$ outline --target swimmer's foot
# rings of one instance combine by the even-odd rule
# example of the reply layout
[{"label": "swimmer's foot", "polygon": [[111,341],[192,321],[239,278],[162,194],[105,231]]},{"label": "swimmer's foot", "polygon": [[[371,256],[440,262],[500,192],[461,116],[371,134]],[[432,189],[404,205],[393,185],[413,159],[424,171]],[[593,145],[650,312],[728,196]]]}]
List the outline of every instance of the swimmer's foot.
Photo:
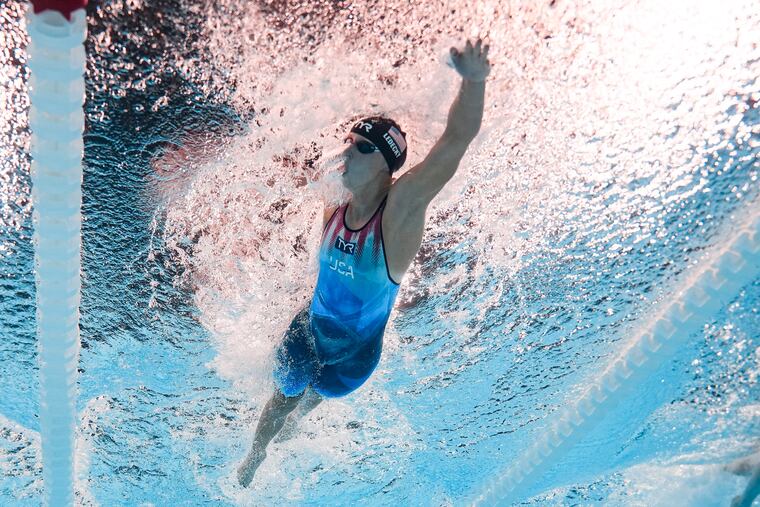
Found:
[{"label": "swimmer's foot", "polygon": [[265,450],[252,450],[245,459],[242,464],[238,467],[237,474],[239,484],[243,487],[248,487],[252,480],[256,471],[266,457],[267,455]]}]

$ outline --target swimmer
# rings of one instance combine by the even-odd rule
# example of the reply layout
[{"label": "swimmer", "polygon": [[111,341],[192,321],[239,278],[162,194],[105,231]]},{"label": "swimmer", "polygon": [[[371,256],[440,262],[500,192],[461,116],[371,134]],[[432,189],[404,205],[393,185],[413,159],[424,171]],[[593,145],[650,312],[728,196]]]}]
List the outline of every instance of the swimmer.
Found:
[{"label": "swimmer", "polygon": [[751,507],[757,496],[760,495],[760,446],[756,446],[754,454],[737,460],[724,467],[724,469],[736,475],[749,476],[750,478],[743,493],[734,497],[731,503],[731,507]]},{"label": "swimmer", "polygon": [[[238,484],[247,488],[265,457],[268,444],[281,430],[290,414],[301,418],[325,399],[346,396],[366,382],[379,362],[384,331],[402,279],[421,245],[428,205],[455,173],[463,156],[480,129],[484,108],[485,82],[490,70],[487,45],[479,39],[473,44],[469,39],[461,51],[455,48],[450,50],[452,64],[462,79],[458,94],[449,110],[446,128],[425,159],[394,181],[392,175],[405,163],[407,152],[406,135],[395,121],[382,116],[367,117],[355,123],[345,138],[344,163],[341,181],[352,196],[347,204],[325,208],[319,259],[319,275],[312,300],[293,319],[276,351],[273,375],[276,388],[264,408],[254,434],[252,447],[237,472]],[[288,432],[281,439],[291,436],[296,421],[291,417]]]}]

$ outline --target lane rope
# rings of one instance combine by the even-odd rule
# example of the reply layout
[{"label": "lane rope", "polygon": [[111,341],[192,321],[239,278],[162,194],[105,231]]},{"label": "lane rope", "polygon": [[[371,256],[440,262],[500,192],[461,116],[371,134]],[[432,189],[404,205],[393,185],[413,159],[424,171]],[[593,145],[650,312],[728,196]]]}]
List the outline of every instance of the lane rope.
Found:
[{"label": "lane rope", "polygon": [[538,481],[543,473],[556,463],[588,431],[611,411],[641,382],[686,343],[691,334],[697,331],[722,308],[730,303],[742,288],[760,277],[760,214],[757,214],[735,233],[730,241],[717,248],[710,258],[689,270],[670,302],[663,305],[636,334],[637,338],[621,351],[609,366],[576,402],[564,408],[540,437],[536,440],[502,472],[487,480],[470,505],[508,505],[523,498]]}]

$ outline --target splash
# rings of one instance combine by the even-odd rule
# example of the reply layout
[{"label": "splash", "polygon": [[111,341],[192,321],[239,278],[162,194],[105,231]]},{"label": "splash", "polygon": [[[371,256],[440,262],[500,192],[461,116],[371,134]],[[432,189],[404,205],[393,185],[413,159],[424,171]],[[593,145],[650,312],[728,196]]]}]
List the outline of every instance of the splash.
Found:
[{"label": "splash", "polygon": [[[244,134],[226,139],[188,139],[177,143],[189,154],[157,161],[156,195],[161,197],[163,220],[156,228],[164,249],[189,270],[181,281],[192,287],[204,326],[212,332],[219,354],[209,366],[259,401],[269,393],[271,349],[313,289],[323,204],[347,199],[331,184],[330,159],[353,117],[382,111],[397,119],[411,139],[408,167],[421,160],[443,130],[447,109],[456,92],[457,79],[442,58],[464,35],[487,34],[494,63],[483,127],[453,180],[429,208],[423,247],[402,286],[399,308],[387,335],[386,350],[413,379],[399,391],[413,399],[426,389],[451,387],[503,349],[501,370],[542,349],[567,353],[589,312],[600,309],[592,297],[594,286],[616,269],[632,285],[652,285],[654,274],[636,274],[626,263],[636,253],[673,249],[681,245],[668,226],[690,202],[714,191],[718,174],[712,158],[723,151],[736,159],[737,167],[748,167],[756,151],[740,144],[752,135],[745,116],[752,113],[757,49],[744,26],[757,26],[757,16],[737,24],[751,4],[738,1],[725,9],[690,9],[686,3],[639,2],[623,5],[574,5],[558,2],[501,5],[491,1],[450,11],[444,3],[385,3],[383,19],[355,8],[348,18],[335,15],[336,5],[262,5],[224,1],[206,20],[201,62],[182,68],[210,96],[220,94],[246,121]],[[708,207],[682,219],[699,246],[711,240],[699,222],[712,224]],[[549,302],[561,306],[572,301],[569,321],[552,323]],[[551,278],[545,274],[581,264],[585,270]],[[612,315],[631,301],[623,295],[608,308]],[[736,191],[731,205],[740,205],[746,194]],[[553,325],[548,331],[535,331],[543,320]],[[667,45],[650,34],[667,33]],[[489,336],[490,328],[505,334]]]}]

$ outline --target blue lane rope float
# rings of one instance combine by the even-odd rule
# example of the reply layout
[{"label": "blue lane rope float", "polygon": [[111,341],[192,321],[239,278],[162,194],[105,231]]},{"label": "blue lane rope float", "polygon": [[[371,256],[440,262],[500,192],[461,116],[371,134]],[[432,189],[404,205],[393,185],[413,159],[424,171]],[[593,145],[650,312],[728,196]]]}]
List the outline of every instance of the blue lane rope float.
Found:
[{"label": "blue lane rope float", "polygon": [[40,384],[40,425],[45,505],[72,505],[74,498],[74,474],[77,366],[80,347],[79,331],[82,171],[84,115],[83,111],[84,89],[86,18],[84,9],[75,10],[68,19],[59,12],[50,9],[36,14],[30,9],[26,18],[30,42],[27,48],[31,73],[29,84],[30,93],[31,169],[35,256],[36,310]]},{"label": "blue lane rope float", "polygon": [[603,418],[642,381],[683,346],[691,334],[697,331],[723,307],[731,302],[742,288],[760,276],[760,214],[756,215],[704,263],[692,268],[685,274],[683,283],[670,302],[663,305],[639,332],[638,336],[576,401],[562,410],[545,432],[501,473],[494,476],[485,482],[471,505],[508,505],[527,496],[543,474],[580,440],[584,434]]}]

